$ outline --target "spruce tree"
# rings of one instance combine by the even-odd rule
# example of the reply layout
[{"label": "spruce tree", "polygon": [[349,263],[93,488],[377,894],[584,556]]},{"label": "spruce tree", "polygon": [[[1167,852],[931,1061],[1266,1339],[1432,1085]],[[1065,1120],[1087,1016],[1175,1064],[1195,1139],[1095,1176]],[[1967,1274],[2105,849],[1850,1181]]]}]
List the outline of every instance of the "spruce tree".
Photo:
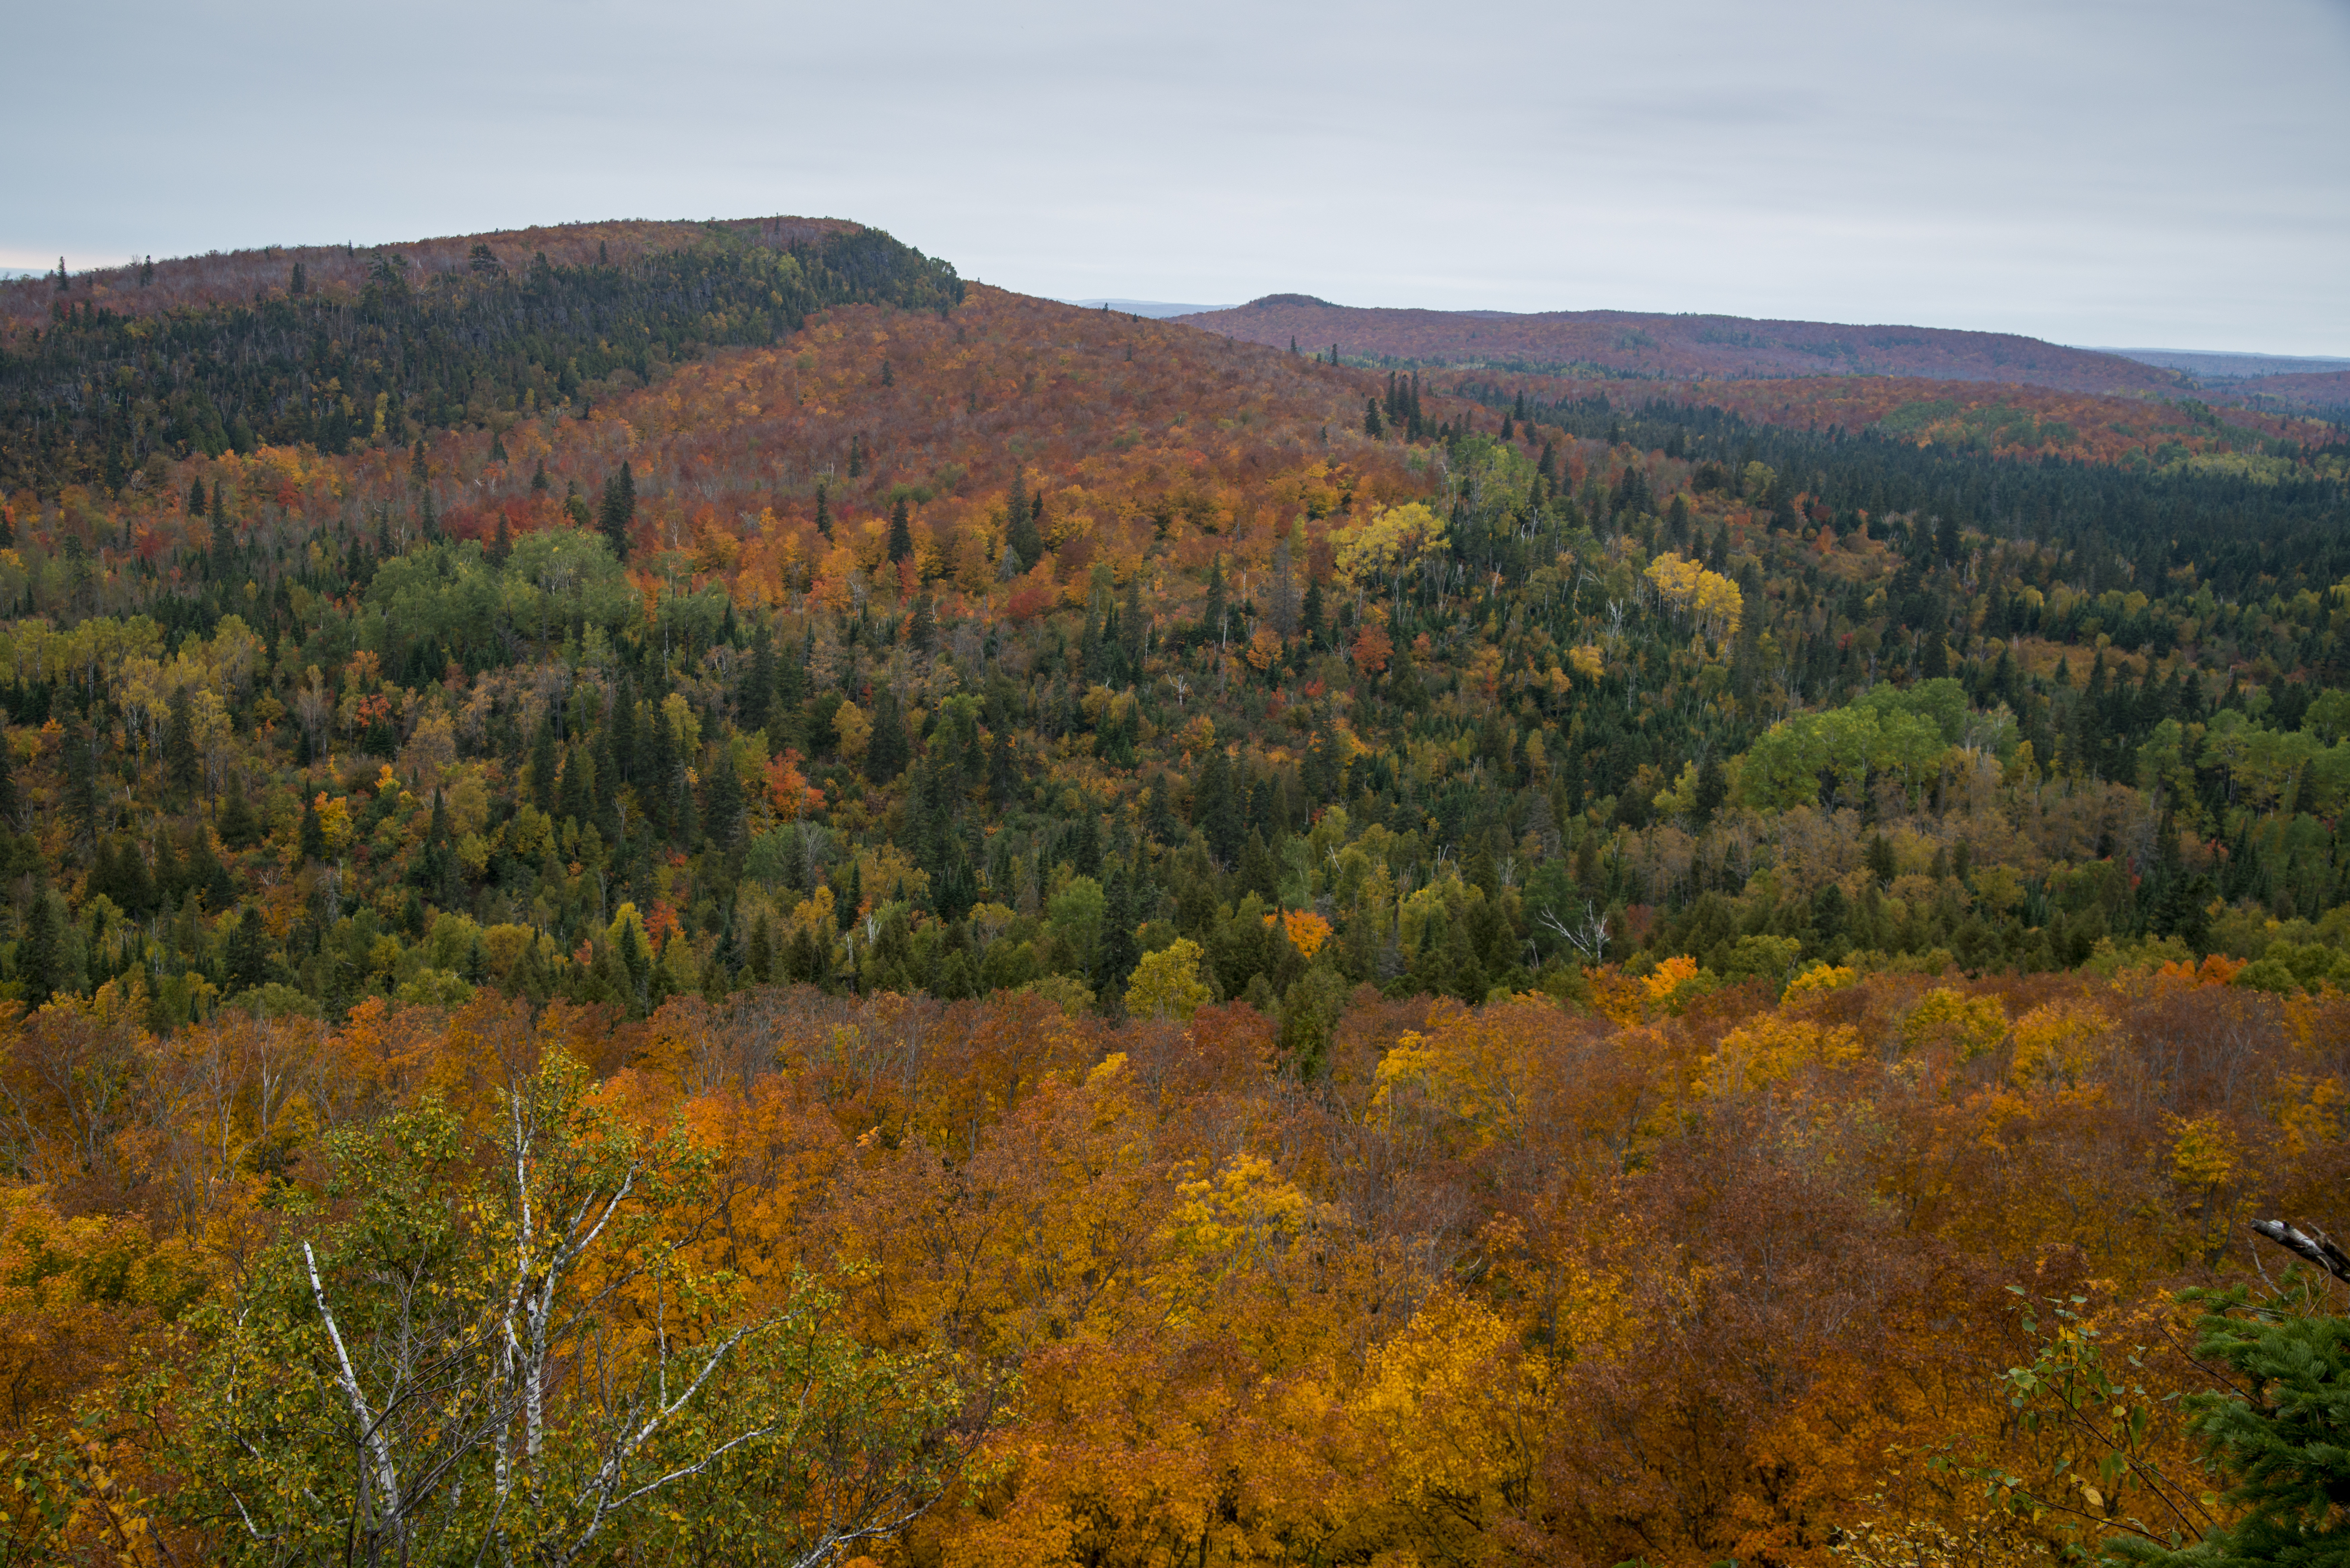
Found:
[{"label": "spruce tree", "polygon": [[1140,959],[1137,930],[1139,921],[1132,879],[1124,865],[1113,868],[1106,886],[1103,924],[1095,979],[1097,991],[1107,1008],[1115,1008]]},{"label": "spruce tree", "polygon": [[710,841],[724,851],[733,849],[740,841],[744,826],[745,802],[740,780],[725,742],[719,742],[703,785],[702,825]]},{"label": "spruce tree", "polygon": [[1202,832],[1211,851],[1221,861],[1230,863],[1240,851],[1243,839],[1243,815],[1229,760],[1221,745],[1210,744],[1194,785],[1193,825]]},{"label": "spruce tree", "polygon": [[1007,501],[1005,542],[1008,551],[1016,556],[1021,569],[1032,568],[1042,556],[1043,545],[1035,524],[1036,512],[1026,492],[1024,476],[1016,470]]},{"label": "spruce tree", "polygon": [[26,1002],[34,1007],[47,1002],[54,993],[64,987],[66,950],[64,923],[56,893],[42,888],[36,895],[25,922],[18,947],[17,971],[23,982]]},{"label": "spruce tree", "polygon": [[775,943],[768,914],[763,911],[754,923],[748,946],[746,967],[753,979],[760,984],[769,983],[775,974]]},{"label": "spruce tree", "polygon": [[195,722],[185,686],[172,694],[162,738],[162,778],[182,798],[195,792],[195,786],[204,779],[204,761],[195,750]]},{"label": "spruce tree", "polygon": [[629,555],[629,537],[635,514],[635,491],[631,466],[625,461],[607,482],[598,515],[598,527],[610,545],[616,559],[625,562]]},{"label": "spruce tree", "polygon": [[569,749],[557,794],[557,809],[554,814],[558,820],[568,818],[585,826],[595,821],[597,796],[595,783],[595,768],[589,747],[583,742],[574,743]]},{"label": "spruce tree", "polygon": [[96,737],[87,725],[77,725],[68,732],[64,743],[66,784],[63,814],[68,827],[69,844],[77,850],[94,851],[99,806],[97,776]]},{"label": "spruce tree", "polygon": [[901,497],[893,505],[889,520],[887,547],[889,560],[894,564],[902,563],[913,555],[913,547],[910,534],[908,503]]},{"label": "spruce tree", "polygon": [[232,848],[244,849],[258,842],[263,836],[262,825],[246,794],[241,777],[233,776],[228,793],[217,814],[214,827],[223,843]]},{"label": "spruce tree", "polygon": [[776,661],[771,635],[764,630],[754,638],[750,668],[737,693],[737,726],[747,732],[766,728],[775,695]]},{"label": "spruce tree", "polygon": [[552,815],[555,810],[558,763],[558,754],[551,720],[543,721],[534,742],[530,761],[532,773],[531,792],[532,804],[540,811]]},{"label": "spruce tree", "polygon": [[896,691],[885,685],[874,706],[871,732],[865,757],[866,778],[877,784],[889,784],[905,770],[910,750],[905,723]]},{"label": "spruce tree", "polygon": [[[2230,1522],[2210,1528],[2199,1543],[2168,1548],[2124,1536],[2106,1547],[2107,1561],[2158,1568],[2311,1568],[2350,1561],[2350,1317],[2331,1310],[2319,1280],[2294,1265],[2276,1286],[2256,1297],[2247,1286],[2189,1289],[2180,1298],[2205,1307],[2194,1355],[2204,1366],[2227,1368],[2227,1387],[2189,1395],[2183,1407],[2212,1468],[2229,1477]],[[2338,1278],[2350,1282],[2350,1256],[2323,1236],[2275,1220],[2259,1220],[2251,1229]]]},{"label": "spruce tree", "polygon": [[268,981],[271,965],[267,935],[257,909],[248,904],[231,929],[225,950],[228,989],[232,992],[256,989]]}]

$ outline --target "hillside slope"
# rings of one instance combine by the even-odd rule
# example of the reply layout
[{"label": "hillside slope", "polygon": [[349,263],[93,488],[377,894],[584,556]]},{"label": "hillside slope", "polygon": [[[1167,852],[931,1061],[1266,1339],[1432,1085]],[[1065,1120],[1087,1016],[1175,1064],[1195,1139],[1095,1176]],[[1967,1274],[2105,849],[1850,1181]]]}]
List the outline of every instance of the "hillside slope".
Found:
[{"label": "hillside slope", "polygon": [[399,439],[402,431],[483,422],[500,408],[558,407],[586,397],[584,382],[639,385],[707,346],[771,342],[796,329],[810,310],[853,300],[943,309],[961,296],[954,272],[878,231],[830,221],[776,219],[733,223],[587,225],[352,251],[247,252],[67,280],[15,284],[0,291],[0,488],[99,482],[112,489],[155,460],[297,442],[334,453]]},{"label": "hillside slope", "polygon": [[2271,375],[2247,379],[2232,384],[2232,395],[2256,407],[2319,414],[2339,423],[2350,421],[2350,370]]},{"label": "hillside slope", "polygon": [[1864,326],[1597,310],[1522,314],[1347,307],[1299,295],[1274,295],[1232,309],[1176,317],[1190,326],[1250,341],[1326,352],[1335,345],[1342,358],[1379,365],[1468,366],[1586,376],[1749,379],[1824,375],[1882,375],[2033,385],[2080,392],[2123,393],[2172,391],[2190,384],[2178,373],[2113,354],[2067,348],[2020,336],[1900,326]]}]

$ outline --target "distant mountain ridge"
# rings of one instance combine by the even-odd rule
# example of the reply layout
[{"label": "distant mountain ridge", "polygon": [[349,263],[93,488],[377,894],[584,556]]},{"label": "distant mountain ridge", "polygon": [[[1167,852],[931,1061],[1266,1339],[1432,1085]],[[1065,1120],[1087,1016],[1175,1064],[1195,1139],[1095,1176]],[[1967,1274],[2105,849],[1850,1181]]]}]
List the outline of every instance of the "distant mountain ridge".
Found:
[{"label": "distant mountain ridge", "polygon": [[1950,380],[2012,382],[2079,392],[2153,393],[2193,390],[2193,383],[2180,372],[2114,353],[2070,348],[2019,335],[1892,325],[1859,325],[1602,310],[1523,314],[1347,307],[1300,294],[1269,296],[1237,307],[1178,317],[1181,323],[1249,341],[1327,352],[1335,346],[1342,360],[1379,364],[1494,368],[1523,372],[1637,379],[1767,379],[1828,374],[1909,376]]},{"label": "distant mountain ridge", "polygon": [[2255,379],[2291,375],[2325,375],[2350,370],[2350,358],[2287,356],[2258,353],[2116,348],[2092,349],[2185,372],[2203,381]]},{"label": "distant mountain ridge", "polygon": [[1230,306],[1110,297],[1096,297],[1060,301],[1085,308],[1104,309],[1145,318],[1162,319],[1235,308]]}]

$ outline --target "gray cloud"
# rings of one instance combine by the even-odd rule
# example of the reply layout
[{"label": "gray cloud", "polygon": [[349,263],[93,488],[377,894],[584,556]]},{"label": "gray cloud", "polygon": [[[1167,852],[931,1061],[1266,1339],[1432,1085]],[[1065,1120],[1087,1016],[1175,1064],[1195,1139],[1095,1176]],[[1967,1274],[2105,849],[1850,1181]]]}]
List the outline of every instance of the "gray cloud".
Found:
[{"label": "gray cloud", "polygon": [[274,242],[377,241],[576,218],[811,213],[869,220],[988,280],[1046,295],[1225,299],[1295,288],[1353,303],[1534,309],[1608,306],[2004,328],[2069,341],[2349,354],[2350,9],[2336,0],[2250,0],[2237,6],[2071,3],[1523,5],[1466,12],[1405,5],[1183,7],[759,5],[712,0],[463,5],[432,0],[398,9],[135,3],[117,7],[20,7],[9,28],[16,70],[0,118],[16,155],[0,225],[0,265],[88,264]]}]

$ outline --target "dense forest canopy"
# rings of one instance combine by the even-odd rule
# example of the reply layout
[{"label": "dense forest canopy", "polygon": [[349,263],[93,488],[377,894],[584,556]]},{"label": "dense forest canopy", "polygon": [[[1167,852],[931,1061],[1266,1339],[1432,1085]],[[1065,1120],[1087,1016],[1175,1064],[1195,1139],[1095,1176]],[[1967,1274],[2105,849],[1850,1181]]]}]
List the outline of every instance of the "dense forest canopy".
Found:
[{"label": "dense forest canopy", "polygon": [[[1813,390],[1389,368],[983,288],[873,230],[775,222],[389,248],[257,291],[184,274],[166,306],[113,308],[77,283],[0,339],[0,1149],[12,1551],[28,1560],[437,1560],[485,1549],[550,1562],[1937,1563],[2155,1551],[2269,1517],[2207,1476],[2178,1397],[2212,1386],[2176,1292],[2252,1281],[2247,1219],[2338,1207],[2350,1070],[2350,479],[2330,427],[2210,406],[1854,377]],[[2219,1297],[2212,1324],[2335,1322],[2308,1278],[2253,1308]]]}]

